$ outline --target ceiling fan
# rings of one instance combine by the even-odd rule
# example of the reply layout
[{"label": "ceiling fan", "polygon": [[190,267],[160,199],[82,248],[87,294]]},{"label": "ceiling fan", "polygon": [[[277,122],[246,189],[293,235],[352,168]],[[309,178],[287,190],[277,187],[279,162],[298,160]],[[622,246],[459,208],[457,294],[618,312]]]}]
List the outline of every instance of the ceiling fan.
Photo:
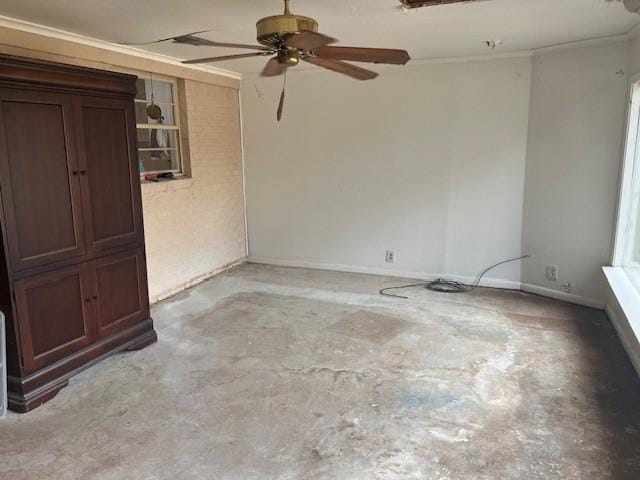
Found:
[{"label": "ceiling fan", "polygon": [[[252,45],[215,42],[197,36],[200,32],[162,39],[151,43],[156,43],[170,40],[175,43],[197,46],[223,47],[255,50],[250,53],[201,58],[183,61],[186,64],[196,64],[262,56],[272,56],[260,74],[266,78],[285,74],[285,87],[286,85],[286,68],[296,66],[302,61],[360,80],[370,80],[378,77],[377,73],[346,62],[366,62],[370,63],[404,65],[411,59],[406,50],[328,46],[338,41],[318,32],[318,22],[313,18],[292,14],[289,7],[289,0],[284,0],[284,14],[261,18],[257,23],[257,41],[262,45]],[[282,116],[286,88],[283,88],[277,112],[278,122]]]}]

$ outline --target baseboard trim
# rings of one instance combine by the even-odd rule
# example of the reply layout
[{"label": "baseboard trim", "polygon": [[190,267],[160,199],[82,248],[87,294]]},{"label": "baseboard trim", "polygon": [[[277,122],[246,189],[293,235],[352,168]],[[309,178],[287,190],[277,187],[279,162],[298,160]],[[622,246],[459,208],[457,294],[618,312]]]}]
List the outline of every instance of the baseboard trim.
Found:
[{"label": "baseboard trim", "polygon": [[601,310],[604,310],[606,305],[605,302],[595,299],[567,293],[531,284],[523,283],[521,287],[522,291],[566,302]]},{"label": "baseboard trim", "polygon": [[200,276],[194,278],[168,291],[156,295],[150,296],[150,304],[152,305],[166,299],[176,295],[187,289],[195,286],[215,276],[225,272],[242,264],[247,261],[247,257],[243,257],[235,261],[227,264],[217,269]]},{"label": "baseboard trim", "polygon": [[[317,270],[334,271],[350,273],[356,273],[408,279],[422,280],[426,282],[442,278],[461,282],[467,284],[471,284],[476,281],[476,277],[456,275],[429,273],[425,272],[396,270],[384,268],[368,267],[357,266],[345,264],[327,264],[327,263],[280,259],[265,257],[248,256],[247,263],[263,264],[286,267],[305,268]],[[485,277],[479,286],[502,289],[519,290],[522,282],[497,278]]]},{"label": "baseboard trim", "polygon": [[[445,274],[437,274],[425,272],[394,270],[383,268],[357,266],[345,264],[333,264],[295,260],[289,260],[266,257],[248,256],[247,262],[252,263],[286,267],[305,268],[311,269],[366,274],[427,281],[431,281],[440,278],[444,278],[468,284],[475,282],[476,277]],[[479,286],[499,289],[518,290],[578,305],[604,310],[606,306],[604,302],[594,299],[566,293],[517,281],[489,277],[482,280]]]},{"label": "baseboard trim", "polygon": [[[640,350],[638,347],[638,342],[635,336],[629,332],[630,328],[626,319],[621,319],[615,312],[614,308],[612,308],[610,304],[607,304],[605,308],[605,312],[614,328],[628,356],[638,375],[640,375]],[[635,340],[632,345],[631,339]]]}]

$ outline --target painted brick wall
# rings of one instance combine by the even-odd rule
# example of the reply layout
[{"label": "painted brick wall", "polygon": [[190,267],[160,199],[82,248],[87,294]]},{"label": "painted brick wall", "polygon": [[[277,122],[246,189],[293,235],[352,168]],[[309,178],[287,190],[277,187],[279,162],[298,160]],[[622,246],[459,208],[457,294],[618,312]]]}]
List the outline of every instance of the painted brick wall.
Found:
[{"label": "painted brick wall", "polygon": [[182,115],[188,125],[183,125],[183,141],[190,156],[191,178],[156,184],[144,184],[142,188],[150,297],[153,303],[244,259],[246,255],[243,180],[241,149],[239,102],[238,90],[189,80],[180,83]]}]

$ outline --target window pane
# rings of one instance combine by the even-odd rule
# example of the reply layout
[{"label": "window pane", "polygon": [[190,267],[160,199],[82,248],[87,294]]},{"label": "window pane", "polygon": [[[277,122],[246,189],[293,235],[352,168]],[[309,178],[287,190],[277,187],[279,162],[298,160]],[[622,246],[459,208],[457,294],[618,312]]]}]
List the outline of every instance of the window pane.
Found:
[{"label": "window pane", "polygon": [[170,104],[158,104],[162,111],[162,116],[160,120],[153,120],[147,116],[146,110],[150,103],[135,102],[136,116],[136,123],[141,124],[154,124],[175,125],[174,107]]},{"label": "window pane", "polygon": [[[640,291],[640,162],[640,143],[639,126],[637,122],[628,129],[630,136],[635,136],[634,140],[636,145],[633,161],[632,179],[630,191],[622,193],[628,196],[629,205],[628,216],[624,221],[624,247],[622,261],[622,266],[636,288]],[[634,92],[634,101],[631,108],[635,110],[633,113],[639,120],[638,111],[640,104],[638,97],[639,93],[637,89]]]},{"label": "window pane", "polygon": [[172,83],[154,79],[152,83],[150,79],[141,79],[139,78],[136,83],[137,90],[136,99],[151,102],[152,92],[155,103],[174,103],[173,88]]},{"label": "window pane", "polygon": [[180,166],[178,134],[177,130],[155,129],[137,129],[140,169],[141,173],[172,170],[173,171],[180,171]]},{"label": "window pane", "polygon": [[168,171],[179,171],[178,164],[178,152],[175,150],[166,150],[162,151],[143,151],[139,152],[139,157],[141,172],[139,173],[144,173]]},{"label": "window pane", "polygon": [[169,148],[176,149],[178,146],[178,134],[177,130],[161,129],[157,129],[137,128],[138,146],[139,149],[150,149],[148,148],[159,149]]},{"label": "window pane", "polygon": [[145,79],[139,78],[138,78],[136,82],[136,90],[137,88],[136,97],[134,98],[139,99],[146,100],[146,96]]},{"label": "window pane", "polygon": [[[174,87],[173,83],[160,80],[154,78],[153,82],[149,79],[138,79],[135,105],[136,123],[142,126],[137,129],[139,164],[141,173],[172,171],[181,172],[179,135],[176,122],[175,109]],[[153,103],[161,107],[162,116],[159,120],[154,120],[148,117],[146,111],[151,102],[153,96]],[[147,127],[147,125],[161,125],[168,128],[159,128]]]}]

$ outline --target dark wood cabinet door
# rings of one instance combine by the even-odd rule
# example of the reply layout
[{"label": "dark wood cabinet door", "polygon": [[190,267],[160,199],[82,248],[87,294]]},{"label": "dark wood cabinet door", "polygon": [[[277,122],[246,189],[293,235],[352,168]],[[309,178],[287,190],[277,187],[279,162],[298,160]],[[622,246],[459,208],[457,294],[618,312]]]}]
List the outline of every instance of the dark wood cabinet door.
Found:
[{"label": "dark wood cabinet door", "polygon": [[20,319],[20,332],[25,372],[31,372],[57,361],[89,345],[95,336],[92,332],[91,324],[92,308],[86,263],[15,282],[16,310]]},{"label": "dark wood cabinet door", "polygon": [[2,187],[2,199],[9,257],[12,268],[17,271],[85,254],[85,246],[75,140],[73,134],[73,110],[70,96],[55,93],[20,91],[0,88],[0,179]]},{"label": "dark wood cabinet door", "polygon": [[119,332],[139,322],[149,318],[149,307],[145,261],[143,248],[131,251],[111,256],[94,261],[91,266],[93,295],[92,300],[95,304],[96,313],[97,334],[100,339]]},{"label": "dark wood cabinet door", "polygon": [[143,233],[140,183],[137,162],[134,107],[132,101],[105,98],[83,97],[73,97],[78,144],[78,152],[85,217],[86,235],[89,250],[97,251],[125,244],[143,243]]}]

